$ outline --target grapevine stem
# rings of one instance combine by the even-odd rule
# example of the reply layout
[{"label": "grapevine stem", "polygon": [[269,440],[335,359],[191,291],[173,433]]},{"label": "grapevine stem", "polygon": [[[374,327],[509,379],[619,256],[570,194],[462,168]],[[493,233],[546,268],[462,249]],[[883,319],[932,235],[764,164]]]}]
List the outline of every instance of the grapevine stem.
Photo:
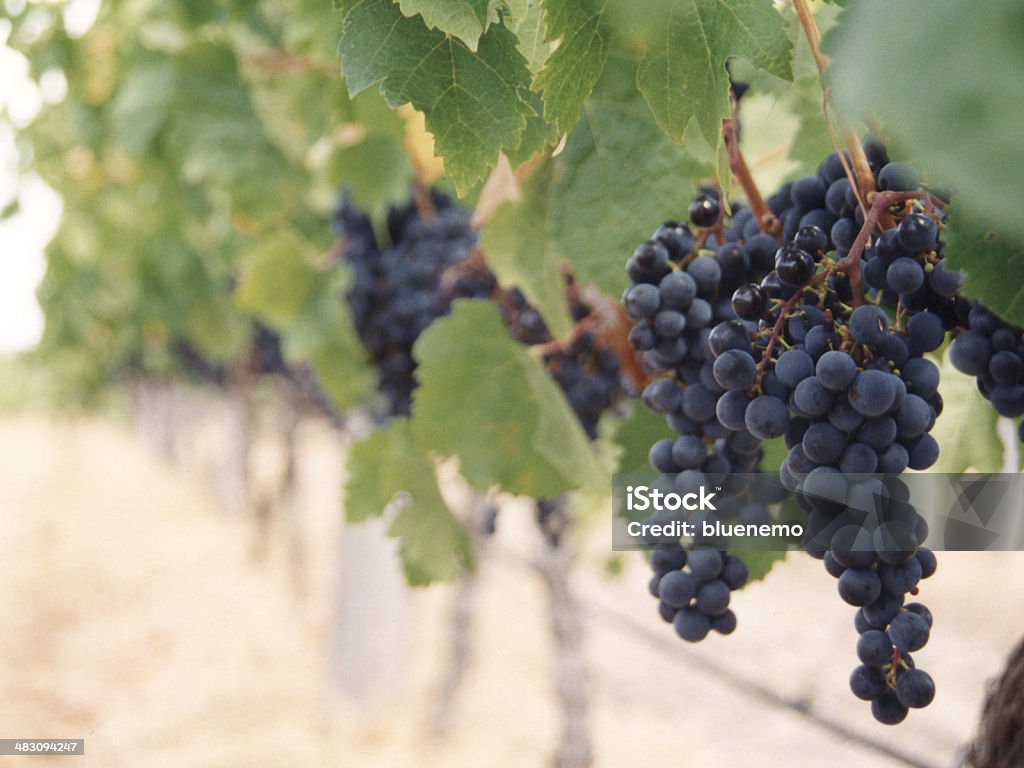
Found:
[{"label": "grapevine stem", "polygon": [[270,78],[282,78],[302,73],[313,72],[323,73],[333,78],[339,78],[338,67],[332,63],[314,61],[308,57],[277,49],[272,49],[249,56],[247,60],[263,70],[265,75]]},{"label": "grapevine stem", "polygon": [[748,202],[753,212],[760,231],[771,235],[781,242],[779,222],[766,205],[746,162],[741,150],[736,132],[736,118],[734,105],[732,118],[723,120],[723,134],[728,154],[730,170],[746,194]]},{"label": "grapevine stem", "polygon": [[417,212],[421,218],[429,220],[436,219],[437,215],[437,210],[427,185],[423,183],[421,176],[414,181],[412,186],[414,199]]},{"label": "grapevine stem", "polygon": [[[755,386],[759,386],[763,377],[775,346],[782,334],[782,327],[787,317],[796,305],[804,296],[804,291],[807,286],[803,286],[787,299],[780,309],[766,347],[758,364],[756,382]],[[811,280],[811,285],[823,279],[827,273],[821,273]]]},{"label": "grapevine stem", "polygon": [[[474,600],[479,580],[479,569],[467,569],[460,574],[450,616],[449,655],[438,691],[432,731],[437,736],[444,739],[450,732],[453,724],[457,695],[462,687],[473,656],[473,635],[472,631]],[[490,503],[487,497],[475,493],[470,504],[468,525],[473,549],[478,561],[488,542],[484,532],[483,517]]]},{"label": "grapevine stem", "polygon": [[[857,193],[858,200],[863,210],[870,193],[875,190],[875,180],[862,146],[853,130],[840,117],[839,121],[840,132],[853,165],[852,172],[840,150],[839,157],[847,176]],[[825,73],[829,65],[828,59],[820,50],[821,35],[808,4],[808,0],[792,0],[821,79],[824,103],[823,107],[826,123],[837,144],[829,116],[831,97],[829,88],[824,81]]]},{"label": "grapevine stem", "polygon": [[567,546],[555,546],[545,543],[536,561],[536,566],[547,589],[552,635],[555,643],[557,690],[563,720],[561,737],[554,763],[557,768],[588,768],[594,761],[588,722],[588,679],[583,650],[583,616],[580,604],[570,585],[571,555]]},{"label": "grapevine stem", "polygon": [[820,75],[823,76],[829,64],[828,59],[821,52],[819,47],[821,36],[809,6],[807,0],[793,0],[793,5],[796,11],[802,28],[809,43],[812,55]]}]

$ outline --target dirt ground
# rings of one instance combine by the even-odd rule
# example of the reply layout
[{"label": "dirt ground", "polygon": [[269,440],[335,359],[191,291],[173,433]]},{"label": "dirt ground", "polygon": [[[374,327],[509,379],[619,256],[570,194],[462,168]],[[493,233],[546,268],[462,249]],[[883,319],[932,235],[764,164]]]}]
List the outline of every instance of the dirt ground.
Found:
[{"label": "dirt ground", "polygon": [[[253,520],[221,508],[199,460],[211,445],[196,445],[177,470],[149,450],[125,422],[26,415],[0,418],[0,737],[85,738],[86,757],[0,758],[0,766],[207,767],[342,766],[356,768],[546,766],[560,733],[545,593],[530,563],[538,544],[525,509],[503,509],[497,535],[482,558],[473,597],[472,656],[447,738],[431,732],[432,718],[448,648],[449,617],[457,587],[449,585],[388,597],[390,608],[361,627],[369,646],[401,638],[391,663],[367,671],[368,696],[352,701],[339,680],[335,626],[343,531],[339,512],[342,447],[327,428],[311,424],[302,430],[298,519],[272,528],[265,558],[255,560]],[[797,556],[733,599],[741,624],[735,635],[687,647],[658,619],[640,556],[626,556],[621,577],[606,576],[608,541],[603,525],[595,525],[583,548],[574,586],[586,612],[586,657],[591,685],[590,716],[597,766],[743,766],[774,767],[952,766],[975,726],[986,684],[1024,629],[1024,554],[945,554],[921,596],[937,617],[932,640],[915,658],[937,678],[936,702],[895,729],[878,725],[847,689],[846,679],[855,662],[852,610],[841,602],[819,563]],[[288,552],[303,554],[300,569]]]}]

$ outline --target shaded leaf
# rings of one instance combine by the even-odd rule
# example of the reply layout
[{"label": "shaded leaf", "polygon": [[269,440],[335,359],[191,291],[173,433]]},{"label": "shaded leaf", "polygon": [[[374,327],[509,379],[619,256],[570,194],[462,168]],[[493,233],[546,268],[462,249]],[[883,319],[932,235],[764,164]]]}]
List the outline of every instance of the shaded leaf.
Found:
[{"label": "shaded leaf", "polygon": [[895,156],[916,163],[927,179],[937,185],[954,185],[958,202],[973,219],[996,225],[1009,236],[1024,242],[1024,217],[1003,214],[1024,207],[1024,132],[1011,127],[1024,124],[1024,91],[1020,86],[1020,72],[1024,70],[1024,6],[1017,0],[996,0],[967,7],[956,0],[930,1],[925,12],[913,4],[866,0],[850,4],[823,45],[833,61],[829,71],[833,92],[840,107],[859,117],[880,119],[884,132],[894,137]]},{"label": "shaded leaf", "polygon": [[317,293],[320,277],[308,259],[309,247],[303,243],[291,232],[284,232],[269,238],[249,255],[236,294],[236,300],[239,307],[276,325],[284,325],[295,319],[308,305],[312,297]]},{"label": "shaded leaf", "polygon": [[414,16],[420,14],[427,26],[461,39],[471,50],[475,51],[479,40],[487,24],[489,0],[398,0],[402,13],[407,16]]},{"label": "shaded leaf", "polygon": [[633,401],[631,415],[620,422],[615,429],[613,440],[620,450],[616,473],[623,474],[634,473],[648,475],[653,471],[650,465],[649,454],[651,446],[658,440],[674,436],[667,425],[664,417],[651,412],[638,401]]},{"label": "shaded leaf", "polygon": [[947,266],[964,272],[966,277],[962,291],[964,295],[980,301],[1006,321],[1024,327],[1024,241],[1009,237],[1005,231],[995,231],[972,217],[961,196],[957,196],[948,209],[949,222],[942,235],[946,242],[945,259]]},{"label": "shaded leaf", "polygon": [[472,556],[468,535],[449,510],[438,488],[435,468],[431,460],[418,449],[410,434],[407,420],[396,420],[384,429],[376,431],[353,447],[348,460],[348,479],[345,491],[346,516],[349,522],[357,523],[382,515],[393,501],[397,509],[388,533],[399,540],[399,554],[407,581],[414,586],[423,586],[437,580],[451,579],[472,563]]},{"label": "shaded leaf", "polygon": [[520,288],[533,306],[541,313],[555,338],[563,338],[573,325],[566,304],[564,282],[559,267],[562,258],[554,241],[552,217],[553,211],[553,195],[555,191],[554,164],[548,161],[532,175],[524,187],[522,204],[504,203],[482,231],[480,246],[486,255],[487,261],[503,286]]},{"label": "shaded leaf", "polygon": [[419,387],[414,391],[412,428],[419,445],[445,456],[458,456],[464,476],[479,490],[497,486],[507,492],[539,498],[556,496],[573,489],[607,482],[595,455],[559,387],[538,360],[508,335],[496,306],[486,301],[456,301],[451,315],[432,324],[418,340],[414,349]]}]

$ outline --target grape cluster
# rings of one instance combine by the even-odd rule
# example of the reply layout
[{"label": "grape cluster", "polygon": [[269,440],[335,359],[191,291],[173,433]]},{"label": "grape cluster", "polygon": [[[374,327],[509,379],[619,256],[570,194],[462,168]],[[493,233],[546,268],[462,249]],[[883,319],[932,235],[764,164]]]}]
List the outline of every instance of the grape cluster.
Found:
[{"label": "grape cluster", "polygon": [[[436,318],[446,314],[456,299],[479,299],[492,301],[499,307],[510,336],[526,346],[542,345],[545,366],[562,389],[587,436],[596,440],[599,418],[627,397],[618,357],[591,331],[576,332],[567,343],[554,343],[543,319],[518,288],[503,289],[476,246],[469,212],[457,207],[444,194],[434,191],[430,196],[429,212],[421,212],[414,195],[407,205],[390,208],[386,220],[392,246],[381,250],[368,215],[354,208],[344,194],[335,216],[336,233],[344,238],[343,256],[353,266],[355,280],[347,296],[357,330],[377,368],[381,390],[388,400],[391,416],[409,415],[415,381],[412,348],[420,333]],[[542,499],[537,502],[538,523],[551,546],[558,545],[568,521],[565,499]],[[572,279],[568,276],[568,306],[579,330],[594,312],[594,307],[581,299]],[[495,529],[496,511],[485,527],[489,532]]]},{"label": "grape cluster", "polygon": [[[731,429],[720,422],[715,409],[726,390],[715,378],[713,368],[718,340],[713,328],[722,321],[730,321],[745,341],[757,330],[756,322],[738,320],[729,299],[735,289],[752,280],[761,280],[772,268],[777,241],[761,233],[750,209],[739,208],[727,229],[719,194],[707,188],[689,205],[689,224],[667,221],[630,258],[625,266],[632,283],[621,298],[627,314],[634,324],[628,337],[652,380],[643,390],[642,401],[649,410],[664,415],[669,427],[677,436],[656,441],[649,452],[652,466],[661,474],[655,486],[665,492],[686,493],[732,474],[755,472],[761,457],[761,440],[744,428]],[[729,593],[746,583],[746,569],[741,559],[727,553],[728,541],[700,542],[689,553],[677,542],[657,542],[650,564],[654,572],[650,588],[659,601],[659,611],[685,641],[700,641],[712,629],[727,634],[735,628],[735,616],[728,608]],[[716,518],[757,525],[770,520],[767,504],[747,492],[729,494],[718,507]],[[694,594],[685,601],[672,585],[685,582],[694,586]],[[661,594],[661,584],[665,582],[668,598]]]},{"label": "grape cluster", "polygon": [[[916,668],[911,654],[927,644],[932,624],[932,613],[921,603],[904,603],[907,594],[916,594],[918,581],[934,574],[936,563],[935,554],[922,546],[913,553],[885,548],[880,553],[852,546],[830,552],[829,571],[840,578],[840,587],[862,604],[870,595],[877,595],[872,602],[860,608],[854,621],[858,632],[857,655],[861,663],[850,675],[850,687],[855,696],[871,703],[872,714],[881,723],[891,725],[901,722],[911,708],[922,708],[931,703],[935,692],[934,682],[928,673]],[[876,569],[867,569],[873,560]],[[859,529],[851,535],[859,535],[863,529]]]},{"label": "grape cluster", "polygon": [[662,510],[653,513],[641,522],[645,524],[662,524],[686,521],[693,525],[693,535],[683,539],[665,535],[644,535],[644,543],[652,551],[649,564],[653,572],[648,589],[658,601],[658,613],[665,622],[672,623],[678,636],[688,642],[702,641],[711,630],[728,635],[737,627],[736,615],[729,609],[731,593],[744,587],[749,577],[747,566],[740,557],[729,552],[730,540],[726,534],[703,534],[705,522],[715,531],[714,523],[723,523],[723,530],[732,529],[730,523],[759,526],[773,522],[770,507],[784,500],[787,494],[776,478],[767,473],[744,476],[705,473],[693,470],[684,470],[667,483],[669,476],[663,475],[654,485],[663,491],[696,492],[701,485],[715,484],[715,510],[699,510],[689,514]]},{"label": "grape cluster", "polygon": [[[970,308],[963,332],[959,333],[951,345],[950,358],[954,366],[963,373],[976,377],[979,390],[992,404],[998,414],[1008,418],[1016,418],[1024,415],[1024,331],[1006,323],[980,304],[975,303]],[[1024,441],[1024,422],[1021,423],[1019,435]]]},{"label": "grape cluster", "polygon": [[[847,176],[843,157],[833,152],[814,174],[788,184],[764,202],[771,213],[758,221],[751,209],[741,209],[727,222],[717,195],[706,189],[689,208],[694,227],[666,223],[626,264],[631,283],[622,300],[634,324],[631,339],[655,379],[642,394],[647,407],[664,415],[679,437],[655,442],[650,455],[661,488],[678,491],[710,472],[743,472],[757,467],[763,441],[783,438],[788,451],[777,478],[807,516],[805,547],[837,579],[840,597],[857,608],[858,653],[863,664],[850,680],[855,694],[871,702],[876,719],[890,724],[903,719],[908,707],[926,706],[935,690],[930,677],[915,668],[909,654],[926,643],[932,617],[925,607],[905,600],[935,568],[935,556],[922,546],[928,527],[911,503],[909,489],[898,476],[907,469],[927,469],[938,459],[939,446],[929,433],[942,409],[938,367],[924,355],[940,347],[947,332],[964,324],[969,306],[959,295],[961,276],[945,269],[942,259],[944,215],[940,198],[922,189],[913,167],[889,160],[882,144],[870,135],[863,146],[880,192],[895,192],[882,200],[900,200],[881,212],[877,228],[861,235],[867,217],[858,185]],[[703,637],[693,604],[673,591],[685,564],[687,553],[671,543],[656,543],[651,591],[659,597],[661,614],[687,639]],[[1003,402],[1013,398],[1005,387],[1017,386],[1024,414],[1024,354],[1013,364],[1000,357],[1000,382],[989,369],[994,343],[982,337],[997,332],[991,314],[975,309],[969,315],[985,329],[970,328],[960,356],[984,390],[1000,385]],[[765,518],[767,510],[748,505],[746,513]],[[1001,333],[1001,349],[1010,349],[1009,334]],[[757,496],[762,504],[777,501],[770,494]]]},{"label": "grape cluster", "polygon": [[222,385],[227,381],[227,370],[224,365],[213,362],[204,355],[190,342],[184,339],[177,339],[172,346],[173,354],[179,366],[194,381],[207,384]]},{"label": "grape cluster", "polygon": [[[960,299],[937,292],[935,274],[941,274],[937,219],[913,209],[891,212],[900,221],[896,227],[874,235],[873,253],[864,264],[889,264],[883,282],[864,281],[882,299],[891,292],[902,323],[895,327],[880,305],[857,302],[842,262],[859,231],[852,185],[842,177],[826,185],[831,157],[815,177],[803,178],[791,187],[792,208],[781,217],[791,223],[802,208],[824,201],[824,206],[801,214],[796,231],[775,253],[775,270],[758,283],[744,285],[733,294],[733,306],[739,318],[758,321],[759,329],[752,337],[735,321],[716,326],[714,376],[728,392],[719,399],[716,414],[725,427],[745,430],[763,441],[783,437],[789,450],[778,474],[808,515],[807,551],[825,560],[826,569],[838,579],[839,595],[858,608],[859,658],[874,671],[858,668],[851,683],[857,695],[871,700],[874,717],[889,724],[904,719],[907,706],[924,706],[930,679],[922,671],[906,676],[904,654],[924,646],[928,627],[906,640],[906,626],[920,627],[922,616],[902,607],[906,594],[916,589],[917,581],[934,570],[934,555],[920,547],[928,528],[909,501],[909,491],[897,476],[907,469],[926,469],[938,459],[939,446],[929,432],[942,408],[938,367],[922,355],[937,349],[956,320]],[[879,170],[879,182],[904,186],[909,177],[886,171],[897,164],[887,163]]]},{"label": "grape cluster", "polygon": [[[659,441],[651,449],[651,463],[657,471],[670,475],[692,470],[715,473],[752,472],[760,458],[760,442],[749,433],[727,429],[716,419],[716,404],[724,390],[714,378],[712,369],[714,358],[712,331],[715,322],[736,318],[729,300],[733,289],[771,269],[770,257],[776,244],[772,238],[758,233],[745,238],[735,219],[728,232],[723,231],[719,196],[708,190],[690,204],[690,220],[700,231],[696,237],[688,225],[668,222],[659,227],[651,239],[639,247],[625,266],[633,283],[622,296],[626,312],[634,324],[629,337],[647,372],[655,378],[641,394],[647,408],[666,417],[669,426],[680,439]],[[749,209],[742,209],[736,219],[752,221]]]},{"label": "grape cluster", "polygon": [[258,321],[253,323],[253,333],[250,352],[247,362],[247,368],[252,374],[263,375],[287,374],[289,370],[284,359],[280,335]]},{"label": "grape cluster", "polygon": [[344,195],[334,219],[336,233],[344,238],[343,255],[353,269],[354,279],[347,296],[355,327],[377,370],[380,390],[386,398],[390,415],[404,416],[410,413],[411,395],[415,385],[412,347],[419,335],[437,318],[447,313],[450,305],[440,290],[442,275],[446,269],[466,259],[475,245],[476,235],[470,224],[470,212],[454,204],[448,196],[436,190],[430,193],[429,210],[421,211],[414,196],[404,205],[390,208],[386,217],[391,246],[381,249],[368,216],[354,207]]},{"label": "grape cluster", "polygon": [[576,336],[570,343],[545,354],[544,361],[548,369],[565,394],[573,411],[588,437],[592,440],[598,437],[598,422],[605,412],[613,409],[625,396],[619,359],[612,351],[597,346],[594,333],[585,332]]},{"label": "grape cluster", "polygon": [[711,630],[727,635],[734,631],[737,625],[736,615],[729,607],[731,592],[745,586],[749,571],[741,558],[710,547],[701,546],[688,551],[678,546],[662,545],[651,550],[650,566],[654,572],[649,585],[650,593],[659,600],[659,613],[666,622],[671,622],[680,638],[690,642],[697,642],[704,639]]},{"label": "grape cluster", "polygon": [[[251,331],[251,340],[242,364],[246,374],[253,375],[272,375],[276,374],[289,375],[290,371],[285,362],[279,334],[261,322],[253,321]],[[178,339],[173,344],[173,352],[178,363],[187,374],[199,382],[223,385],[229,380],[229,366],[212,361],[186,339]]]}]

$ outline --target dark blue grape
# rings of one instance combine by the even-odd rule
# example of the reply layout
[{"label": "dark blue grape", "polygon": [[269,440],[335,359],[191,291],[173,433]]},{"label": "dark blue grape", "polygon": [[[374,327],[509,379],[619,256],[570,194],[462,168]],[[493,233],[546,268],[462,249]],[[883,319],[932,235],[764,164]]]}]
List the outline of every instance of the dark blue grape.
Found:
[{"label": "dark blue grape", "polygon": [[881,630],[873,629],[862,634],[857,643],[857,654],[862,663],[868,666],[877,668],[889,665],[894,651],[893,644],[887,634]]},{"label": "dark blue grape", "polygon": [[922,708],[928,706],[934,698],[935,692],[934,680],[923,670],[915,669],[909,669],[900,674],[896,681],[896,696],[902,705],[909,708]]},{"label": "dark blue grape", "polygon": [[736,629],[737,623],[737,619],[735,614],[732,610],[727,610],[722,613],[711,617],[710,624],[712,629],[717,632],[724,635],[730,634]]},{"label": "dark blue grape", "polygon": [[857,568],[848,568],[842,575],[838,582],[839,593],[843,600],[854,606],[866,606],[876,601],[881,592],[881,581],[875,572],[869,570]]},{"label": "dark blue grape", "polygon": [[745,418],[745,424],[748,431],[755,436],[764,440],[769,440],[782,436],[786,431],[789,425],[789,413],[785,403],[777,397],[766,395],[760,395],[750,402],[747,408]]},{"label": "dark blue grape", "polygon": [[887,685],[884,673],[879,668],[866,665],[861,665],[854,669],[851,674],[849,684],[854,695],[863,700],[868,701],[878,699],[887,691]]},{"label": "dark blue grape", "polygon": [[649,453],[649,459],[651,464],[654,469],[660,472],[673,473],[679,472],[680,468],[675,463],[672,457],[672,448],[675,442],[670,439],[662,439],[653,444]]},{"label": "dark blue grape", "polygon": [[633,286],[627,293],[625,297],[625,304],[626,310],[631,319],[638,320],[652,318],[657,312],[661,304],[658,287],[648,284],[642,283]]},{"label": "dark blue grape", "polygon": [[989,366],[992,355],[991,345],[985,335],[979,331],[971,330],[959,335],[954,341],[950,349],[950,358],[954,366],[963,373],[974,376],[978,376],[986,372]]},{"label": "dark blue grape", "polygon": [[936,222],[932,217],[919,213],[913,213],[906,216],[900,223],[897,230],[899,239],[902,246],[912,253],[916,253],[933,250],[937,242],[938,228]]},{"label": "dark blue grape", "polygon": [[724,563],[721,554],[717,550],[709,548],[698,548],[689,554],[689,567],[694,576],[701,581],[708,581],[717,578],[722,571]]},{"label": "dark blue grape", "polygon": [[911,354],[917,356],[937,349],[942,343],[945,337],[945,328],[941,317],[933,312],[923,311],[910,318],[908,325],[908,347]]},{"label": "dark blue grape", "polygon": [[825,387],[834,392],[841,392],[849,388],[857,375],[856,364],[849,354],[836,350],[826,351],[818,360],[816,367],[816,377]]},{"label": "dark blue grape", "polygon": [[795,388],[801,381],[814,375],[815,367],[813,360],[805,351],[798,349],[790,349],[781,354],[775,364],[774,371],[780,382],[791,389]]},{"label": "dark blue grape", "polygon": [[903,721],[906,717],[908,712],[907,707],[900,702],[893,691],[887,690],[883,695],[871,702],[871,709],[873,717],[880,723],[888,725],[896,725]]},{"label": "dark blue grape", "polygon": [[805,455],[813,461],[819,464],[832,464],[838,461],[843,452],[845,444],[844,434],[827,422],[818,422],[810,425],[803,437],[802,446]]},{"label": "dark blue grape", "polygon": [[713,369],[715,381],[727,390],[747,390],[753,387],[756,379],[757,372],[754,360],[748,352],[734,349],[727,351],[715,359]]},{"label": "dark blue grape", "polygon": [[668,605],[677,609],[687,606],[696,595],[697,591],[698,581],[692,574],[682,570],[674,570],[662,575],[658,585],[658,597]]},{"label": "dark blue grape", "polygon": [[675,309],[686,309],[697,295],[697,283],[689,273],[679,271],[671,272],[662,279],[658,287],[660,299],[662,306]]},{"label": "dark blue grape", "polygon": [[651,551],[650,560],[651,569],[660,576],[672,571],[680,570],[686,563],[686,551],[676,548],[656,548]]},{"label": "dark blue grape", "polygon": [[913,191],[919,188],[920,178],[917,172],[910,164],[902,162],[890,162],[882,168],[878,175],[877,182],[878,189],[884,191]]},{"label": "dark blue grape", "polygon": [[737,431],[746,429],[745,420],[746,409],[749,401],[745,393],[741,391],[731,391],[722,395],[716,403],[716,415],[719,421],[728,429]]},{"label": "dark blue grape", "polygon": [[834,400],[834,396],[815,375],[803,380],[798,384],[793,393],[793,403],[800,412],[810,417],[823,416],[829,412]]},{"label": "dark blue grape", "polygon": [[851,406],[859,413],[867,417],[876,417],[888,412],[896,400],[896,393],[895,376],[872,368],[858,373],[850,386],[848,397]]},{"label": "dark blue grape", "polygon": [[722,579],[715,579],[698,584],[695,606],[697,610],[706,615],[711,616],[723,613],[729,606],[730,588]]},{"label": "dark blue grape", "polygon": [[900,257],[891,263],[886,272],[886,280],[889,286],[894,291],[902,294],[914,292],[924,284],[924,270],[917,261],[909,257]]},{"label": "dark blue grape", "polygon": [[812,255],[794,245],[787,245],[777,251],[775,261],[775,271],[784,284],[791,286],[801,286],[809,281],[815,270],[815,263]]},{"label": "dark blue grape", "polygon": [[890,623],[887,633],[893,645],[902,652],[912,652],[918,650],[926,645],[930,634],[928,624],[925,619],[916,613],[907,611],[900,614]]},{"label": "dark blue grape", "polygon": [[718,219],[720,214],[720,206],[718,197],[710,194],[702,194],[696,198],[690,203],[689,210],[690,219],[694,225],[704,228],[714,225]]},{"label": "dark blue grape", "polygon": [[682,469],[697,469],[701,467],[707,455],[707,448],[703,440],[693,435],[683,435],[675,441],[672,451],[673,461]]},{"label": "dark blue grape", "polygon": [[888,317],[882,309],[874,305],[866,304],[854,309],[849,319],[848,324],[851,334],[856,342],[874,347],[881,341],[889,327]]}]

